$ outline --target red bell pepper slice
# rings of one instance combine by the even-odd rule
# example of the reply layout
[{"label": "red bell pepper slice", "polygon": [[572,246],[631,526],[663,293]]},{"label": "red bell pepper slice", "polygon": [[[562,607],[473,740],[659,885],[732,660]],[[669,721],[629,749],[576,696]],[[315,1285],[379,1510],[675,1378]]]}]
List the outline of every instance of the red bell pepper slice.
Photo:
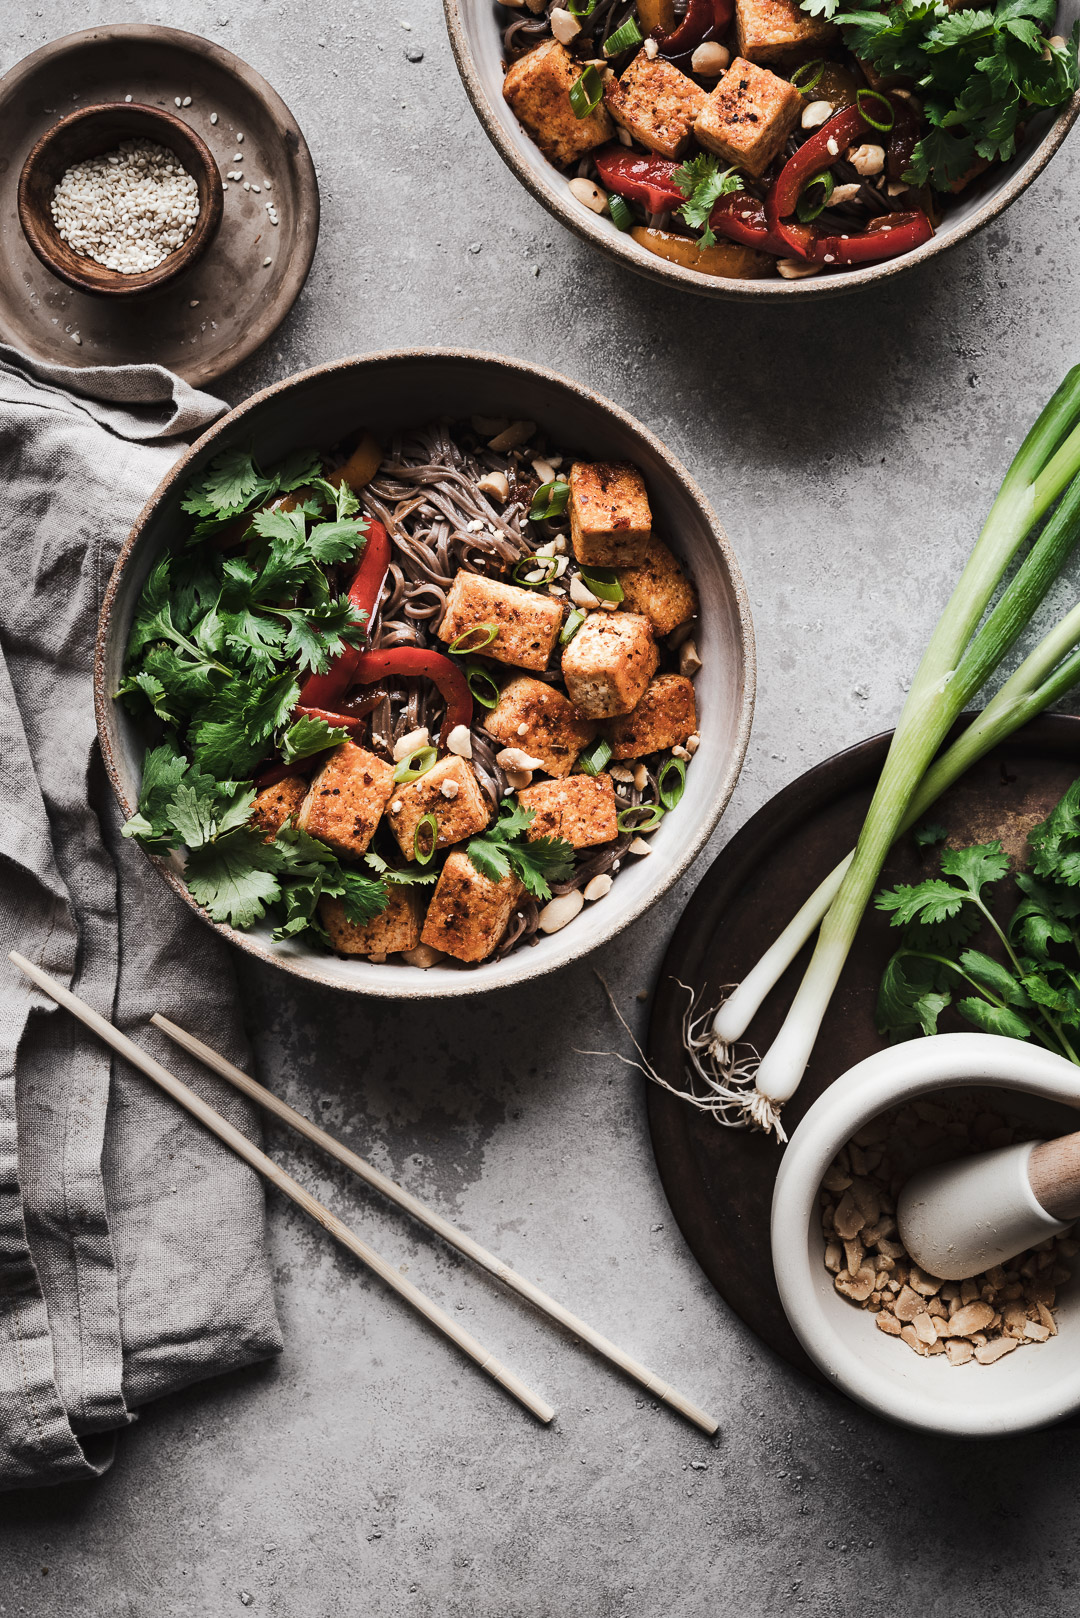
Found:
[{"label": "red bell pepper slice", "polygon": [[[376,521],[370,521],[362,557],[349,589],[349,598],[355,607],[367,615],[368,630],[379,600],[390,562],[390,540],[384,525]],[[299,701],[304,707],[332,710],[355,681],[355,664],[362,652],[362,647],[351,647],[334,661],[325,674],[311,674],[301,688]]]},{"label": "red bell pepper slice", "polygon": [[856,139],[871,129],[857,105],[840,110],[805,141],[783,167],[772,192],[776,216],[782,220],[795,212],[799,199],[806,185],[815,174],[830,167]]},{"label": "red bell pepper slice", "polygon": [[351,731],[359,729],[364,724],[364,717],[298,703],[293,710],[294,716],[298,718],[304,717],[317,720],[323,720],[333,728],[345,728]]},{"label": "red bell pepper slice", "polygon": [[934,228],[927,214],[921,210],[885,215],[873,221],[866,231],[844,236],[819,236],[814,243],[811,256],[817,261],[832,264],[858,264],[883,260],[905,254],[933,238]]},{"label": "red bell pepper slice", "polygon": [[779,256],[789,256],[791,249],[788,243],[769,228],[763,203],[749,192],[734,192],[721,197],[714,206],[710,215],[710,226],[715,234],[720,234],[743,245]]},{"label": "red bell pepper slice", "polygon": [[601,179],[607,188],[629,200],[641,203],[652,213],[673,211],[685,203],[686,197],[671,177],[678,165],[672,161],[661,157],[637,155],[616,143],[602,148],[592,156]]},{"label": "red bell pepper slice", "polygon": [[473,712],[473,698],[464,674],[455,662],[444,654],[424,648],[397,646],[375,651],[364,651],[358,658],[353,676],[354,683],[362,685],[400,677],[423,677],[429,679],[437,686],[446,704],[446,713],[440,733],[440,746],[445,746],[449,733],[459,725],[471,727]]},{"label": "red bell pepper slice", "polygon": [[709,40],[720,39],[730,29],[734,8],[734,0],[689,0],[687,11],[678,26],[668,34],[655,34],[661,55],[680,68],[685,60],[689,71],[689,59],[699,45]]}]

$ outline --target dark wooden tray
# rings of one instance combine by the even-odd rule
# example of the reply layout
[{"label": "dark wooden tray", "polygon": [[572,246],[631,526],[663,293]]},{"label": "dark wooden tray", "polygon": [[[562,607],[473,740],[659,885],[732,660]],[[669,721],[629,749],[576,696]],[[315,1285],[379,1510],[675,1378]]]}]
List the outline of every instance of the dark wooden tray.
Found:
[{"label": "dark wooden tray", "polygon": [[[786,787],[750,820],[707,871],[680,922],[661,968],[648,1037],[648,1056],[657,1071],[682,1084],[681,1024],[688,997],[679,982],[701,991],[701,1006],[716,1005],[721,984],[738,982],[807,896],[854,844],[890,741],[887,732],[831,758]],[[725,1300],[766,1343],[799,1369],[817,1375],[786,1322],[773,1279],[769,1238],[770,1205],[781,1149],[770,1136],[726,1129],[654,1085],[648,1087],[649,1126],[662,1183],[678,1224],[700,1265]],[[943,823],[952,837],[976,843],[999,837],[1009,854],[1022,858],[1028,831],[1046,815],[1080,771],[1080,717],[1043,716],[977,765],[943,797],[928,817]],[[878,981],[898,936],[876,910],[867,915],[828,1013],[804,1082],[783,1113],[789,1134],[818,1095],[841,1073],[882,1046],[873,1019]],[[809,956],[809,945],[762,1007],[746,1036],[763,1050],[778,1029]],[[935,866],[935,851],[920,852],[908,836],[891,854],[880,885],[919,880]]]},{"label": "dark wooden tray", "polygon": [[[319,229],[319,196],[314,167],[304,138],[284,102],[255,70],[213,41],[168,27],[111,24],[55,40],[15,65],[0,81],[0,338],[47,362],[78,367],[158,362],[199,387],[213,381],[248,357],[279,326],[300,293],[314,255]],[[244,178],[261,186],[257,195],[230,181],[220,227],[208,250],[190,270],[163,289],[116,301],[93,296],[68,287],[41,264],[21,231],[15,195],[24,160],[37,140],[64,115],[91,103],[122,101],[127,97],[181,117],[207,144],[224,176],[235,168],[233,155],[242,150]],[[273,197],[281,223],[272,227],[264,204]],[[174,105],[189,95],[191,106]]]}]

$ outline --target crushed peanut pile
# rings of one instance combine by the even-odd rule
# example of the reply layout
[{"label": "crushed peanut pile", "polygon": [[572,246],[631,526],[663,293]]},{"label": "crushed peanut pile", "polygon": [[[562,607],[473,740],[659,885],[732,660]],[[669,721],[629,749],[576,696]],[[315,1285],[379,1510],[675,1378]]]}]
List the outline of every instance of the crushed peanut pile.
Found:
[{"label": "crushed peanut pile", "polygon": [[1058,1288],[1071,1278],[1064,1261],[1074,1259],[1080,1246],[1069,1231],[977,1276],[960,1281],[942,1281],[915,1266],[898,1236],[895,1199],[912,1174],[927,1166],[1031,1138],[1031,1133],[987,1109],[978,1096],[958,1096],[947,1105],[922,1100],[881,1115],[866,1125],[840,1153],[824,1177],[820,1198],[826,1269],[833,1273],[836,1292],[874,1314],[877,1328],[923,1356],[945,1354],[951,1365],[994,1363],[1021,1346],[1044,1342],[1058,1332],[1053,1313]]}]

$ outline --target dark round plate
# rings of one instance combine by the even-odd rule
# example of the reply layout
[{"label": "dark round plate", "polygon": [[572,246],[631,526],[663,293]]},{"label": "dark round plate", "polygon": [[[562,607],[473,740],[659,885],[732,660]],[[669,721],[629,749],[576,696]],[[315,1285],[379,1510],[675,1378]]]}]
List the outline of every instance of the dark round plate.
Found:
[{"label": "dark round plate", "polygon": [[[706,873],[680,922],[662,965],[646,1047],[654,1068],[673,1083],[683,1085],[681,1025],[688,998],[680,983],[696,988],[702,1008],[718,1004],[720,986],[739,981],[808,895],[854,844],[888,747],[888,732],[832,757],[782,790],[744,826]],[[773,1278],[769,1236],[771,1198],[781,1150],[771,1136],[723,1127],[651,1083],[646,1104],[654,1149],[665,1193],[688,1244],[713,1285],[747,1325],[794,1366],[817,1376],[785,1318]],[[945,825],[951,841],[982,842],[998,837],[1014,859],[1023,856],[1028,831],[1048,813],[1080,771],[1080,717],[1044,716],[987,756],[944,796],[928,817]],[[897,937],[884,914],[868,913],[824,1022],[807,1074],[783,1115],[789,1134],[810,1105],[837,1076],[882,1046],[873,1015],[878,982]],[[762,1050],[778,1029],[810,955],[808,946],[761,1008],[746,1037]],[[919,851],[909,836],[889,855],[880,886],[920,880],[937,867],[935,850]]]},{"label": "dark round plate", "polygon": [[[43,361],[71,366],[119,365],[153,361],[168,367],[197,387],[211,382],[243,361],[274,332],[295,302],[310,268],[318,237],[319,197],[314,167],[304,138],[284,102],[261,76],[232,53],[199,36],[164,27],[116,24],[87,30],[50,43],[18,63],[0,81],[0,339]],[[222,223],[205,255],[166,288],[133,299],[105,300],[76,290],[54,276],[33,253],[18,222],[17,187],[24,160],[39,138],[65,115],[82,106],[128,98],[182,117],[208,146],[224,178],[238,169],[255,192],[227,179]],[[273,200],[280,222],[274,227],[265,205]]]}]

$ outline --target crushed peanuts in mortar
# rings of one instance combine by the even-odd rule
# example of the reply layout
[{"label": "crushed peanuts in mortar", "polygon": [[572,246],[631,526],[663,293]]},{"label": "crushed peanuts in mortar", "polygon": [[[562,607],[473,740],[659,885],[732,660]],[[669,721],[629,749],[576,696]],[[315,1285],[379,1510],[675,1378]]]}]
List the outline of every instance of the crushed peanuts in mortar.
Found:
[{"label": "crushed peanuts in mortar", "polygon": [[1002,1265],[962,1281],[943,1281],[922,1271],[911,1259],[900,1240],[896,1220],[896,1198],[911,1175],[930,1164],[1005,1146],[1032,1134],[985,1107],[977,1096],[960,1096],[943,1104],[922,1100],[874,1118],[843,1148],[825,1175],[820,1196],[825,1262],[838,1293],[874,1315],[877,1328],[922,1356],[945,1355],[951,1365],[994,1363],[1019,1347],[1044,1342],[1058,1333],[1053,1313],[1058,1288],[1070,1280],[1068,1264],[1080,1250],[1071,1232],[1044,1242]]}]

